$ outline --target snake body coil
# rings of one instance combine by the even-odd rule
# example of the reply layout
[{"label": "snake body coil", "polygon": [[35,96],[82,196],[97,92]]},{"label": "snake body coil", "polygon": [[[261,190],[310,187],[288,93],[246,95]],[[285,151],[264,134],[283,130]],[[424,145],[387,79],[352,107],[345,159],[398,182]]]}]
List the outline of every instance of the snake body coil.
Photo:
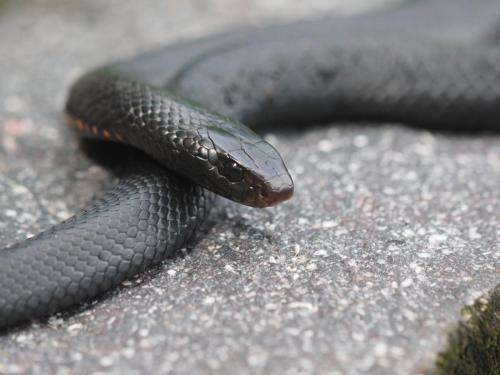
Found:
[{"label": "snake body coil", "polygon": [[[44,316],[95,297],[174,252],[192,238],[209,209],[211,196],[206,189],[246,205],[265,207],[284,201],[292,195],[293,183],[277,151],[260,137],[237,121],[253,126],[344,120],[390,121],[445,128],[498,130],[500,121],[500,52],[494,45],[496,33],[500,28],[491,15],[500,8],[494,1],[483,0],[470,6],[466,1],[437,1],[425,0],[386,13],[349,19],[327,20],[231,33],[180,44],[97,70],[80,78],[72,88],[66,107],[68,122],[81,137],[103,139],[127,144],[143,151],[156,162],[132,152],[130,168],[120,183],[91,206],[67,221],[33,238],[0,251],[0,328]],[[489,19],[479,27],[473,21],[478,14]],[[469,32],[460,37],[459,32],[468,26]]]}]

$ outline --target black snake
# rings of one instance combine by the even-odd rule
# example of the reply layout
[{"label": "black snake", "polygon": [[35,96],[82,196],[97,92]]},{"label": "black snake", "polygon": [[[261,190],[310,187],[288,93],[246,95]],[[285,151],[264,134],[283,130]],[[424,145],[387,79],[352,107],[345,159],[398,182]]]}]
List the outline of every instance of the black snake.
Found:
[{"label": "black snake", "polygon": [[96,70],[83,76],[73,85],[66,107],[68,123],[81,137],[103,139],[133,145],[157,161],[152,161],[138,153],[131,153],[128,171],[119,184],[85,210],[68,220],[32,238],[0,251],[0,328],[48,315],[95,297],[171,254],[191,238],[205,217],[211,203],[211,191],[247,205],[265,207],[288,199],[293,193],[293,183],[277,151],[242,123],[251,126],[314,123],[337,120],[361,120],[403,122],[434,128],[453,128],[463,130],[499,130],[500,124],[500,49],[495,46],[500,32],[500,4],[491,0],[472,2],[465,0],[421,0],[384,12],[348,18],[329,19],[226,33],[176,45]]}]

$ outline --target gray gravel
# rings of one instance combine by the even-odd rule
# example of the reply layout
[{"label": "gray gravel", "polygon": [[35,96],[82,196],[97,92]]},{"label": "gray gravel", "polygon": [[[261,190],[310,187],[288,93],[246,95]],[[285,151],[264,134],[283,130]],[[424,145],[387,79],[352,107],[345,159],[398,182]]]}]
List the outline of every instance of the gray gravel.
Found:
[{"label": "gray gravel", "polygon": [[[224,202],[213,217],[212,224],[196,246],[101,299],[70,314],[51,318],[48,324],[36,324],[0,337],[0,373],[85,374],[209,374],[213,373],[340,374],[417,374],[431,366],[435,353],[442,348],[446,333],[457,319],[460,307],[499,282],[500,262],[499,236],[500,226],[500,137],[482,136],[464,137],[436,134],[395,124],[352,125],[319,127],[297,134],[267,136],[283,154],[296,182],[296,195],[290,202],[272,209],[255,210]],[[285,1],[195,1],[106,1],[67,2],[53,0],[0,9],[0,244],[16,242],[66,218],[112,183],[110,175],[79,152],[78,143],[65,128],[60,113],[69,84],[80,73],[93,66],[181,38],[200,35],[232,25],[268,22],[336,8],[335,1],[310,1],[292,11]],[[358,1],[346,9],[346,2],[337,2],[344,12],[384,1]]]}]

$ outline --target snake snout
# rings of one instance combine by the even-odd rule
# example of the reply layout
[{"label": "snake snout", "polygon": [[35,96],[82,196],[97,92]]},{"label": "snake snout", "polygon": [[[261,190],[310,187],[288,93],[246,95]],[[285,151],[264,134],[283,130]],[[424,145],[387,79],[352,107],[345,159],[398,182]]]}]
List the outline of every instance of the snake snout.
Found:
[{"label": "snake snout", "polygon": [[254,180],[249,194],[243,203],[255,207],[263,208],[276,205],[289,199],[293,195],[294,189],[294,185],[292,179],[288,173],[289,172],[274,176],[273,178],[266,180],[257,179],[253,176]]},{"label": "snake snout", "polygon": [[258,206],[260,207],[272,206],[287,200],[292,197],[294,190],[294,185],[292,180],[289,174],[280,175],[276,178],[271,180],[259,194],[260,202],[263,204]]}]

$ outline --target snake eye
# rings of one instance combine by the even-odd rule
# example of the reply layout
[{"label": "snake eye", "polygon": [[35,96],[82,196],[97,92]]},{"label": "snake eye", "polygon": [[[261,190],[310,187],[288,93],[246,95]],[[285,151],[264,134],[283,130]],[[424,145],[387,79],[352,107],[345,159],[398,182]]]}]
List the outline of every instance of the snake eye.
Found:
[{"label": "snake eye", "polygon": [[237,163],[233,162],[229,162],[225,164],[224,169],[224,173],[227,179],[231,182],[240,182],[243,178],[243,172],[241,168]]}]

